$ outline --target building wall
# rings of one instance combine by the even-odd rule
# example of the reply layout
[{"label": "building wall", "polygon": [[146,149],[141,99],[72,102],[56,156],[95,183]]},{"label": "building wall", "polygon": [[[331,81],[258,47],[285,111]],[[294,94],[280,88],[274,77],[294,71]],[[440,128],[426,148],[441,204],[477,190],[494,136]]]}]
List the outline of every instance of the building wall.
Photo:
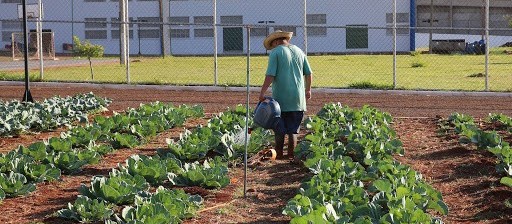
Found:
[{"label": "building wall", "polygon": [[[309,1],[307,6],[308,14],[325,14],[326,23],[315,25],[328,27],[325,35],[309,35],[307,41],[309,53],[388,52],[392,51],[392,35],[383,28],[390,25],[386,19],[386,14],[392,13],[392,2],[385,2],[369,0],[354,1],[324,0],[320,3]],[[91,31],[102,35],[106,32],[105,39],[88,39],[95,44],[104,45],[106,54],[117,54],[119,50],[119,41],[113,33],[117,28],[109,22],[118,17],[119,3],[115,1],[107,0],[103,2],[87,2],[83,0],[43,0],[45,15],[43,29],[51,29],[55,34],[56,53],[64,53],[62,44],[67,43],[72,43],[72,36],[76,34],[81,40],[86,39],[86,33]],[[284,1],[264,0],[255,1],[249,0],[217,0],[217,24],[221,24],[223,16],[242,16],[242,24],[253,24],[254,33],[251,37],[251,44],[250,48],[252,53],[265,53],[262,43],[266,33],[262,33],[263,26],[257,21],[275,21],[272,25],[276,28],[294,27],[295,35],[291,42],[304,49],[305,45],[303,24],[304,24],[303,0]],[[189,38],[181,38],[171,37],[167,53],[178,54],[214,54],[214,40],[212,36],[198,37],[193,34],[198,29],[213,29],[210,25],[198,26],[184,25],[171,27],[166,25],[163,33],[168,36],[171,29],[187,29],[190,34]],[[194,22],[194,16],[213,16],[213,0],[187,0],[173,1],[164,1],[164,22],[168,22],[167,17],[188,17],[190,24]],[[368,26],[368,48],[348,49],[346,41],[346,25],[364,25]],[[159,17],[158,1],[150,1],[130,0],[129,5],[129,17],[136,19],[143,17]],[[219,26],[217,30],[218,34],[218,54],[241,54],[247,51],[247,29],[243,28],[242,51],[224,51],[225,45],[230,43],[223,40],[224,32],[224,26]],[[142,54],[160,54],[161,47],[159,38],[141,38],[141,49]],[[17,3],[0,3],[1,12],[0,19],[17,19]],[[133,25],[131,29],[130,50],[131,54],[136,54],[139,50],[138,25]],[[397,51],[409,51],[409,33],[398,34]],[[89,27],[82,21],[99,18],[106,19],[107,24],[103,27]],[[397,0],[397,12],[409,15],[409,0]],[[0,41],[0,48],[9,43],[8,41]],[[35,23],[29,23],[29,29],[35,29]],[[35,0],[27,0],[28,4],[38,2]],[[267,32],[272,32],[275,28],[270,28]]]}]

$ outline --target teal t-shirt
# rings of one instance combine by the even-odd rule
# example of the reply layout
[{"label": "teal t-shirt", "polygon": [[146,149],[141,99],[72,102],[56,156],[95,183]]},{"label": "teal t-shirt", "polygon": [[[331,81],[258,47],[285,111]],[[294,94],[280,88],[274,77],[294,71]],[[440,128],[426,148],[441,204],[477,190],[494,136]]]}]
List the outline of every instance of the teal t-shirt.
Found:
[{"label": "teal t-shirt", "polygon": [[282,112],[293,111],[306,111],[305,86],[305,82],[304,75],[310,75],[312,72],[306,56],[300,48],[294,45],[289,44],[288,46],[283,45],[279,45],[270,52],[267,70],[266,73],[267,76],[274,76],[274,80],[272,84],[272,97],[280,104],[280,108]]}]

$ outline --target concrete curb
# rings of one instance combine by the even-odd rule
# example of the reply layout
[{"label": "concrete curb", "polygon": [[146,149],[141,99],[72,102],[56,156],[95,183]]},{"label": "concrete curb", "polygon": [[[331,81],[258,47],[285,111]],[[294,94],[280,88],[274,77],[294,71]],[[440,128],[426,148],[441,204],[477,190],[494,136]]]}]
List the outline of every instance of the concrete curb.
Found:
[{"label": "concrete curb", "polygon": [[[156,85],[145,85],[113,84],[83,83],[51,82],[32,82],[29,84],[33,87],[56,87],[71,88],[75,87],[99,89],[117,89],[126,90],[149,89],[157,90],[180,91],[222,91],[245,92],[248,87],[198,86],[178,86]],[[508,92],[475,92],[453,91],[436,91],[392,90],[376,90],[354,89],[342,89],[320,88],[313,88],[313,93],[352,94],[363,94],[370,95],[374,94],[379,95],[379,94],[396,95],[412,95],[435,96],[460,96],[483,97],[512,97],[512,93]],[[26,84],[21,81],[0,81],[0,86],[23,86]],[[256,92],[260,91],[260,87],[251,87],[248,89],[252,92]]]}]

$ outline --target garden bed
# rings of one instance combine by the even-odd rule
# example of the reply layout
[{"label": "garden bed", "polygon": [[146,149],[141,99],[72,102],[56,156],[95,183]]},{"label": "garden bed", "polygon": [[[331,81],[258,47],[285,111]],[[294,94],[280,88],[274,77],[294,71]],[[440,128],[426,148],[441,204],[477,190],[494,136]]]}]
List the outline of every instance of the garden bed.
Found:
[{"label": "garden bed", "polygon": [[[447,223],[507,223],[512,221],[512,209],[505,206],[504,200],[512,197],[512,191],[499,183],[500,174],[495,172],[495,158],[488,152],[474,149],[469,145],[461,145],[456,136],[438,134],[437,116],[446,117],[454,112],[466,113],[481,119],[491,113],[502,113],[512,116],[512,97],[427,95],[371,94],[342,94],[313,92],[313,98],[309,104],[308,115],[313,115],[327,102],[340,102],[355,108],[365,105],[370,105],[395,117],[393,125],[398,137],[404,143],[405,156],[395,156],[398,161],[407,164],[420,173],[427,182],[442,193],[444,199],[450,210],[447,216],[440,217]],[[267,161],[250,169],[248,174],[247,197],[243,198],[243,171],[241,167],[230,169],[231,184],[219,190],[206,190],[198,188],[184,189],[188,192],[200,194],[206,201],[196,218],[186,220],[185,223],[287,223],[291,218],[282,214],[282,209],[290,199],[296,194],[303,179],[309,176],[309,171],[302,166],[283,161]],[[27,223],[31,222],[62,223],[64,219],[57,219],[51,215],[76,199],[77,189],[81,183],[88,184],[92,176],[106,173],[133,154],[154,154],[156,149],[165,145],[165,138],[177,138],[184,128],[174,128],[153,138],[150,143],[131,150],[123,149],[107,155],[99,164],[89,165],[79,174],[63,176],[62,181],[39,184],[37,190],[28,196],[15,198],[7,198],[0,205],[2,215],[0,223]],[[93,87],[60,88],[58,87],[32,87],[32,94],[36,100],[57,95],[65,96],[93,91],[98,96],[111,98],[113,102],[108,108],[112,111],[122,111],[129,107],[138,107],[140,103],[147,103],[156,101],[171,102],[175,104],[202,105],[209,116],[245,102],[245,92],[223,92],[183,91],[144,89],[109,89]],[[19,144],[29,144],[33,141],[43,139],[52,134],[41,134],[21,136],[15,140],[1,139],[3,149]],[[23,94],[23,88],[14,86],[2,86],[1,99],[8,100],[20,98]],[[193,127],[206,121],[200,119],[187,122],[185,127]],[[257,94],[252,92],[251,103],[255,106]]]}]

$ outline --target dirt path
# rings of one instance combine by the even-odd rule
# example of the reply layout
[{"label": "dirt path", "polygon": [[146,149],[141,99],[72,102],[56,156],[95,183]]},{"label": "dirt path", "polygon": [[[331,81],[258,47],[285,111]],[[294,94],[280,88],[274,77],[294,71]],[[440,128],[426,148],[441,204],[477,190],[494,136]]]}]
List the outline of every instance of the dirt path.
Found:
[{"label": "dirt path", "polygon": [[512,208],[507,208],[504,203],[505,199],[512,199],[512,191],[498,182],[504,174],[498,174],[495,169],[495,158],[491,153],[468,146],[464,146],[459,143],[456,136],[449,135],[437,136],[436,119],[428,118],[426,119],[395,119],[394,127],[400,140],[403,142],[406,156],[397,158],[400,162],[411,165],[413,169],[423,174],[424,178],[438,190],[442,192],[443,198],[450,210],[448,215],[441,218],[447,223],[512,223]]}]

